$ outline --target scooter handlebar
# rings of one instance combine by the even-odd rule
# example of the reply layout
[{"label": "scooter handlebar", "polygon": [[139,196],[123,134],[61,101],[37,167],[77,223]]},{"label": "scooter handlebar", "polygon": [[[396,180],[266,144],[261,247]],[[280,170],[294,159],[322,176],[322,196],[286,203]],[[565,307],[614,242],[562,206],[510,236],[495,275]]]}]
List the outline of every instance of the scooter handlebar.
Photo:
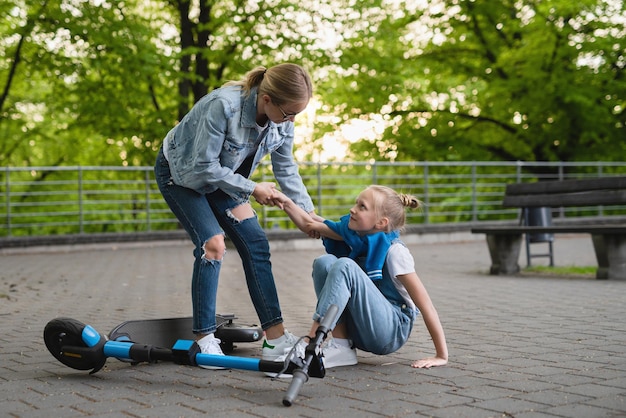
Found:
[{"label": "scooter handlebar", "polygon": [[283,406],[291,406],[298,395],[299,392],[305,382],[308,381],[308,374],[301,369],[298,369],[293,372],[292,380],[283,399]]},{"label": "scooter handlebar", "polygon": [[323,328],[325,332],[330,331],[332,322],[335,322],[339,310],[337,306],[335,305],[330,305],[320,323],[320,327]]},{"label": "scooter handlebar", "polygon": [[[292,405],[304,383],[309,379],[308,371],[314,354],[307,349],[307,353],[302,367],[294,370],[291,382],[283,399],[283,405],[288,406]],[[330,330],[338,315],[339,311],[338,307],[335,305],[330,305],[319,326],[318,327],[314,341],[316,345],[316,351],[322,343]]]}]

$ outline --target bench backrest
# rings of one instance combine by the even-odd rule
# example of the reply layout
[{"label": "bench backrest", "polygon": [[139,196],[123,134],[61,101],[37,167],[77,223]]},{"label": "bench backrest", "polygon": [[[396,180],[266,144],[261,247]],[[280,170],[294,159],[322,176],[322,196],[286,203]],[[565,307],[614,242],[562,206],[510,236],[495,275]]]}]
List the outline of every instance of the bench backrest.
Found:
[{"label": "bench backrest", "polygon": [[619,205],[626,204],[626,176],[619,177],[606,177],[589,179],[545,181],[530,183],[517,183],[507,185],[503,205],[507,207],[549,207],[572,206]]}]

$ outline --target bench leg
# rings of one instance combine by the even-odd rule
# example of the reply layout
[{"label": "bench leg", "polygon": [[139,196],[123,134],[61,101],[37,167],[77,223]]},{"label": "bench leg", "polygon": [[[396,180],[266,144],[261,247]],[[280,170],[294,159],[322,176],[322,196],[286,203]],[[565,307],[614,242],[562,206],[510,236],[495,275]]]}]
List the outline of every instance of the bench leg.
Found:
[{"label": "bench leg", "polygon": [[488,234],[486,237],[492,263],[490,270],[490,274],[495,275],[500,275],[515,274],[519,272],[520,268],[518,263],[522,240],[522,234]]},{"label": "bench leg", "polygon": [[596,275],[596,279],[626,279],[626,238],[616,234],[609,234],[601,235],[592,235],[592,238],[598,264],[598,269]]}]

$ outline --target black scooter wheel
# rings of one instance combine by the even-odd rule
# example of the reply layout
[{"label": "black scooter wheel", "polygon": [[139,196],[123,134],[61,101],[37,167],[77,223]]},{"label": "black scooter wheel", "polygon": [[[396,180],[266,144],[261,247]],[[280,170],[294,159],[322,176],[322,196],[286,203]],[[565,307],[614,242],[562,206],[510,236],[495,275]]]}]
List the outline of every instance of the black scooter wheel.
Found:
[{"label": "black scooter wheel", "polygon": [[252,342],[257,341],[262,337],[262,332],[259,327],[241,325],[234,323],[228,323],[217,327],[216,336],[222,340],[233,342]]},{"label": "black scooter wheel", "polygon": [[82,332],[86,325],[76,320],[69,318],[58,318],[48,322],[44,330],[44,337],[45,345],[53,356],[59,361],[65,365],[74,369],[81,370],[100,369],[102,361],[83,357],[69,356],[64,354],[62,348],[68,346],[87,347],[82,338]]}]

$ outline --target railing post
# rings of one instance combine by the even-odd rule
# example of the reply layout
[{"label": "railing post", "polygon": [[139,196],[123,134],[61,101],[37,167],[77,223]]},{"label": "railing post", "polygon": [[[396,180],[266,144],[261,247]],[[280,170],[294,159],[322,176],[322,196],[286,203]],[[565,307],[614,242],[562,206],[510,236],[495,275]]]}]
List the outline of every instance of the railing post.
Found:
[{"label": "railing post", "polygon": [[84,233],[84,226],[83,203],[83,174],[81,165],[77,168],[78,180],[78,195],[79,217],[79,233]]},{"label": "railing post", "polygon": [[[602,165],[598,165],[597,168],[597,175],[598,177],[602,177],[603,173]],[[601,205],[599,206],[598,207],[598,216],[603,216],[604,214],[604,207],[605,206]]]},{"label": "railing post", "polygon": [[151,231],[151,213],[150,190],[150,170],[146,168],[144,177],[145,185],[145,194],[146,216],[146,227],[147,231]]},{"label": "railing post", "polygon": [[424,223],[429,224],[429,186],[429,170],[428,163],[424,161],[423,165],[424,169],[423,168],[424,178],[424,205],[423,209],[424,217]]},{"label": "railing post", "polygon": [[[561,161],[559,161],[558,166],[558,177],[560,181],[564,180],[564,171],[563,162]],[[562,218],[566,217],[565,216],[565,209],[564,207],[560,207],[559,210],[559,216]]]},{"label": "railing post", "polygon": [[477,221],[477,189],[476,185],[477,181],[476,174],[476,163],[474,160],[472,163],[471,170],[472,186],[471,184],[472,190],[472,220],[473,222]]},{"label": "railing post", "polygon": [[322,216],[323,211],[322,206],[322,185],[321,166],[321,162],[318,161],[316,164],[317,164],[316,176],[317,176],[317,194],[318,212],[318,216]]},{"label": "railing post", "polygon": [[6,170],[5,184],[6,196],[5,200],[6,204],[6,218],[7,236],[12,236],[11,229],[11,206],[10,201],[11,197],[10,190],[10,170],[7,165]]},{"label": "railing post", "polygon": [[377,161],[374,161],[372,167],[372,183],[370,184],[378,184],[377,175]]}]

